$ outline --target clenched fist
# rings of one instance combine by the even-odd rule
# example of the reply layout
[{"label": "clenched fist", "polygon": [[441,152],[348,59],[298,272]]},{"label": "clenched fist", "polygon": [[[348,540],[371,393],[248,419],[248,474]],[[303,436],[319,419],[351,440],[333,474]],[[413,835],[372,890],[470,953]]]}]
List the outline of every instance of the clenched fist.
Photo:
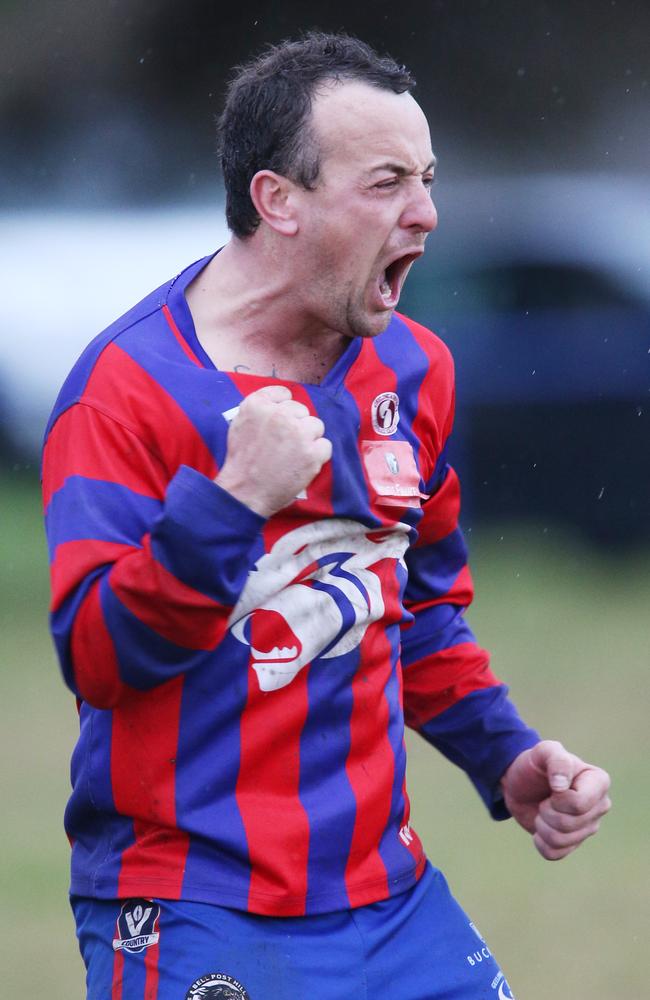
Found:
[{"label": "clenched fist", "polygon": [[292,398],[290,390],[282,385],[263,387],[244,399],[229,429],[225,462],[215,481],[237,499],[261,516],[269,517],[293,501],[298,493],[305,489],[331,457],[332,443],[324,437],[324,425],[320,419],[311,415],[305,406]]},{"label": "clenched fist", "polygon": [[512,815],[522,827],[532,834],[535,847],[546,860],[558,860],[573,852],[584,840],[597,832],[602,818],[612,805],[608,795],[610,780],[608,774],[600,768],[587,763],[568,751],[557,741],[545,740],[515,758],[502,777],[501,784],[506,805]]}]

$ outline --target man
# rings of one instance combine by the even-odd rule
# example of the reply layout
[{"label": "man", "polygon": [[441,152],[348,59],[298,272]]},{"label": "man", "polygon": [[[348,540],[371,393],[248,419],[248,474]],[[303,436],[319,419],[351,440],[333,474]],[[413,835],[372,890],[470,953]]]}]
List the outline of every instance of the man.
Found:
[{"label": "man", "polygon": [[495,818],[516,817],[545,858],[562,858],[596,830],[609,805],[606,775],[524,725],[463,618],[473,593],[458,525],[459,485],[444,456],[453,414],[453,373],[448,351],[430,332],[395,312],[402,284],[437,221],[430,193],[435,161],[425,116],[413,98],[410,73],[353,38],[315,34],[272,49],[237,72],[220,123],[231,242],[153,293],[92,343],[70,374],[49,423],[44,456],[44,491],[52,556],[53,632],[66,680],[79,699],[81,734],[73,759],[73,794],[65,817],[72,850],[72,899],[90,996],[126,1000],[214,996],[262,998],[511,997],[489,950],[427,860],[412,826],[405,784],[404,720],[467,772]]}]

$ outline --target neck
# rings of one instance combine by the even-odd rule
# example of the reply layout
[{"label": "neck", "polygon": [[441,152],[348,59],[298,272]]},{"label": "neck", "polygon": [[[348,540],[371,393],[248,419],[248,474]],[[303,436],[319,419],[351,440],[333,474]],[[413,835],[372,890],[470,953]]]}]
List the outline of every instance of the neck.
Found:
[{"label": "neck", "polygon": [[308,312],[302,294],[301,280],[291,277],[296,271],[291,262],[275,245],[268,247],[263,233],[257,233],[246,240],[232,239],[187,288],[186,295],[199,341],[218,368],[301,381],[320,381],[349,344],[349,338],[325,326]]}]

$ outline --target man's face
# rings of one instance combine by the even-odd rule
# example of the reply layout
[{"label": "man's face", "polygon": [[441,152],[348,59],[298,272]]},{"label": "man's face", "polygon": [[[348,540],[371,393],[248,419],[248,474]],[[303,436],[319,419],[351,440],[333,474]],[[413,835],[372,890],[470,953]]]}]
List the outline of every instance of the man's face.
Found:
[{"label": "man's face", "polygon": [[313,101],[312,126],[319,145],[321,169],[316,189],[299,193],[300,210],[299,249],[303,304],[321,323],[348,336],[375,336],[386,328],[399,299],[401,287],[413,261],[422,253],[426,236],[437,224],[437,215],[430,196],[434,162],[428,126],[421,108],[409,94],[396,94],[357,82],[327,85]]}]

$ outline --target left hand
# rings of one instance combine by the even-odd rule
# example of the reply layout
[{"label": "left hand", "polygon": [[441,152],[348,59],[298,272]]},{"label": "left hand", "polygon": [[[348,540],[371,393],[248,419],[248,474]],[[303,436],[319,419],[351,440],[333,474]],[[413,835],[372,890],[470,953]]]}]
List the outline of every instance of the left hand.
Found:
[{"label": "left hand", "polygon": [[505,803],[511,814],[523,828],[533,835],[534,845],[546,860],[558,860],[572,852],[587,838],[597,832],[602,816],[612,807],[608,792],[610,784],[609,775],[600,768],[586,763],[555,741],[545,740],[520,754],[510,765],[502,777],[501,782]]}]

